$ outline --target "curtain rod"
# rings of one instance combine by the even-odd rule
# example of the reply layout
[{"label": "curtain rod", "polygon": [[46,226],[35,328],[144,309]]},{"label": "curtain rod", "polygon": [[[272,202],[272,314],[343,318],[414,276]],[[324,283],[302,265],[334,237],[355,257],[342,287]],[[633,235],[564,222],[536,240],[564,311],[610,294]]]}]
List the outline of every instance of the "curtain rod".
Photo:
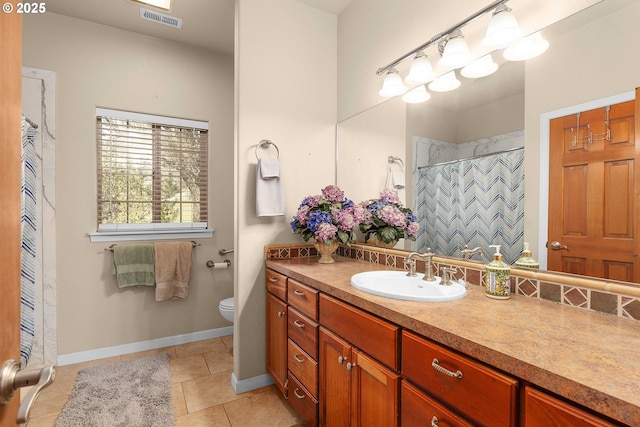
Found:
[{"label": "curtain rod", "polygon": [[514,148],[496,152],[484,154],[472,157],[470,157],[448,161],[443,162],[432,165],[422,166],[418,167],[418,170],[420,170],[438,166],[446,165],[469,160],[473,160],[490,156],[495,155],[503,154],[520,150],[524,150],[524,147],[517,147],[519,148]]},{"label": "curtain rod", "polygon": [[38,124],[37,124],[28,118],[27,116],[23,115],[24,119],[35,129],[39,128],[38,127]]},{"label": "curtain rod", "polygon": [[453,31],[461,28],[465,25],[473,21],[493,8],[510,0],[496,0],[479,11],[461,21],[444,31],[434,36],[426,42],[409,52],[383,67],[377,69],[376,74],[380,75],[389,69],[397,65],[416,53],[432,45]]}]

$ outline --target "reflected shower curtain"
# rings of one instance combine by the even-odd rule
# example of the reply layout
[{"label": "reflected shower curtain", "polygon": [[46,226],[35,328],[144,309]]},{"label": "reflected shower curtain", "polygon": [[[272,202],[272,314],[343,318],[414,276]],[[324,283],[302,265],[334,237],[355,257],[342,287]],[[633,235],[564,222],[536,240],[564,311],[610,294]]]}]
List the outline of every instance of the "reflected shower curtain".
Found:
[{"label": "reflected shower curtain", "polygon": [[34,340],[35,320],[34,316],[35,300],[36,248],[37,244],[36,179],[36,159],[35,138],[37,131],[22,118],[22,171],[21,194],[21,233],[22,237],[21,250],[21,295],[20,299],[21,309],[20,334],[20,344],[21,366],[25,368],[31,354]]},{"label": "reflected shower curtain", "polygon": [[520,256],[523,245],[524,217],[524,149],[519,149],[511,151],[420,168],[417,192],[417,215],[421,226],[417,241],[419,251],[425,251],[429,246],[435,254],[460,257],[460,252],[466,244],[471,248],[481,246],[485,254],[485,261],[491,259],[492,250],[488,245],[499,244],[506,263],[513,264]]}]

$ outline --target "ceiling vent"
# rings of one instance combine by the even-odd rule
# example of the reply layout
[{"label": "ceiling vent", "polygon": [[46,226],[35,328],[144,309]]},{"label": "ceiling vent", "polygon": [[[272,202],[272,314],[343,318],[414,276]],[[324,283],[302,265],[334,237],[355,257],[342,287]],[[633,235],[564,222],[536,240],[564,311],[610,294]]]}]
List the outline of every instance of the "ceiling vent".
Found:
[{"label": "ceiling vent", "polygon": [[140,10],[140,18],[146,20],[166,25],[174,28],[181,29],[182,25],[182,19],[169,15],[141,7]]}]

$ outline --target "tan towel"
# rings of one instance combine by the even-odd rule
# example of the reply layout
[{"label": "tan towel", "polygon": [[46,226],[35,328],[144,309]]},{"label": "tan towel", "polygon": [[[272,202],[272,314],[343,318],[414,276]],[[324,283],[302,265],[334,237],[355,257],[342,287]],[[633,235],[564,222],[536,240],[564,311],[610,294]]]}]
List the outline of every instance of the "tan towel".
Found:
[{"label": "tan towel", "polygon": [[155,252],[156,301],[161,301],[169,299],[185,298],[188,293],[188,285],[190,277],[192,245],[191,242],[160,242],[154,244]]}]

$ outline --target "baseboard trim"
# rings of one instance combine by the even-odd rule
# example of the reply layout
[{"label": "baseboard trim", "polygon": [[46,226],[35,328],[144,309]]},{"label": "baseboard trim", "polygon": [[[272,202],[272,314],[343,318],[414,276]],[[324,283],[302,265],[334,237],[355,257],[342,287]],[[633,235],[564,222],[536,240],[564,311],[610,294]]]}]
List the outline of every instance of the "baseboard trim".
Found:
[{"label": "baseboard trim", "polygon": [[264,374],[249,378],[241,380],[237,380],[235,373],[231,373],[231,384],[236,394],[240,394],[249,391],[253,390],[273,384],[273,381],[269,374]]},{"label": "baseboard trim", "polygon": [[134,353],[144,351],[203,340],[225,336],[233,334],[233,326],[202,331],[145,341],[91,350],[61,355],[57,356],[57,364],[60,366],[89,361],[126,354]]}]

